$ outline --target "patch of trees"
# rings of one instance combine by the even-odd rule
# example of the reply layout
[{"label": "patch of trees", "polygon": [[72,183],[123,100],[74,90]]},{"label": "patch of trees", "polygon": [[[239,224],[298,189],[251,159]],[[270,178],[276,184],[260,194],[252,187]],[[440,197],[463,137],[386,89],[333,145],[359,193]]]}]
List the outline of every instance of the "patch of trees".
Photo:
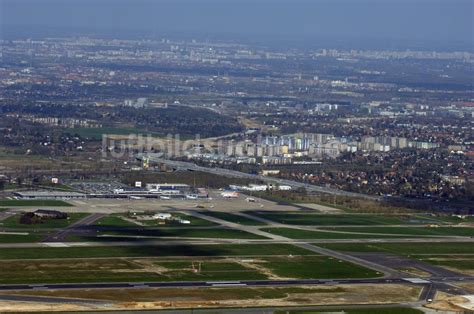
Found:
[{"label": "patch of trees", "polygon": [[209,173],[196,171],[174,171],[176,172],[154,173],[139,173],[125,176],[122,181],[126,184],[133,185],[135,181],[140,181],[144,184],[151,183],[176,183],[187,184],[191,186],[213,188],[224,188],[231,184],[244,185],[254,183],[255,180],[227,177]]}]

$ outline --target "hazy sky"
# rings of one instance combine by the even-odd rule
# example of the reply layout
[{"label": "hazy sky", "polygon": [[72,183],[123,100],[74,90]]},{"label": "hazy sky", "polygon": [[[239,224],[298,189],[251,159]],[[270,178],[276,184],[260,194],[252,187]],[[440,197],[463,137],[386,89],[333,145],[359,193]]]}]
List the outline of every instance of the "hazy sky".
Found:
[{"label": "hazy sky", "polygon": [[237,35],[256,38],[262,37],[288,39],[305,39],[368,40],[372,39],[395,40],[459,41],[473,44],[473,30],[474,0],[280,0],[0,0],[0,25],[5,33],[14,26],[18,26],[35,31],[39,25],[53,28],[103,32],[110,31],[141,31],[160,35],[168,33],[191,33],[205,36],[220,35]]}]

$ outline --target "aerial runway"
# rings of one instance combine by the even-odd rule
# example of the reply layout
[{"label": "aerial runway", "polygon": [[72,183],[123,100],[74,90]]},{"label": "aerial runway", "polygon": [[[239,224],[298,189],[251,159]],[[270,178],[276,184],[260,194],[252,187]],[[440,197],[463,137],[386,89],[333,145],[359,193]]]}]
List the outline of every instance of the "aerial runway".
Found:
[{"label": "aerial runway", "polygon": [[[423,287],[419,297],[420,300],[427,300],[432,299],[437,289],[441,290],[445,290],[449,287],[454,288],[445,282],[459,282],[474,281],[474,276],[468,277],[432,277],[428,279],[414,278],[386,278],[364,279],[314,279],[292,280],[278,280],[234,281],[199,281],[177,282],[135,282],[113,283],[103,283],[45,284],[20,284],[0,285],[0,291],[23,291],[46,290],[90,289],[109,289],[154,288],[180,288],[203,287],[212,288],[235,287],[264,287],[287,286],[321,285],[364,284],[376,285],[379,284],[410,284],[419,285]],[[469,294],[470,292],[459,289],[458,294]]]}]

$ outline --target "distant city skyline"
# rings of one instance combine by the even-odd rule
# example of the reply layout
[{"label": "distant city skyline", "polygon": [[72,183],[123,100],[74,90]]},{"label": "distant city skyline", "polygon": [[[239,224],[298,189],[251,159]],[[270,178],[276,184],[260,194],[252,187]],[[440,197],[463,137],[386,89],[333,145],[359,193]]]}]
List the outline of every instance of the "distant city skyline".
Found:
[{"label": "distant city skyline", "polygon": [[310,46],[325,43],[351,42],[355,44],[391,48],[403,48],[403,43],[416,47],[424,45],[472,50],[473,42],[473,2],[468,0],[378,0],[337,0],[333,1],[323,0],[310,1],[306,0],[256,0],[202,0],[198,1],[182,0],[71,0],[67,1],[55,0],[0,0],[0,36],[7,38],[12,35],[33,36],[42,34],[49,35],[73,35],[84,34],[117,36],[124,37],[136,35],[149,36],[164,36],[175,35],[202,38],[239,40],[244,39],[251,41],[286,42],[291,41]]}]

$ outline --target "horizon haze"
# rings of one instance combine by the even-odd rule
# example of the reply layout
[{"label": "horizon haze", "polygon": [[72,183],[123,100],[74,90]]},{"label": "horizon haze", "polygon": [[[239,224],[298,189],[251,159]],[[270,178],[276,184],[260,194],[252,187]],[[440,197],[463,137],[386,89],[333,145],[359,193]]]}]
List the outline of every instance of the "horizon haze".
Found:
[{"label": "horizon haze", "polygon": [[224,1],[210,0],[195,1],[183,0],[174,1],[164,0],[114,0],[72,0],[68,1],[50,0],[35,1],[31,0],[0,0],[0,33],[3,38],[85,35],[124,38],[148,38],[170,36],[211,40],[240,40],[275,44],[292,42],[294,45],[312,47],[324,45],[360,48],[414,49],[473,50],[473,2],[468,0],[430,0],[387,0],[383,1],[365,0],[356,1],[342,0],[330,1],[324,0],[312,1],[302,0],[290,1],[284,0],[270,1],[228,0]]}]

